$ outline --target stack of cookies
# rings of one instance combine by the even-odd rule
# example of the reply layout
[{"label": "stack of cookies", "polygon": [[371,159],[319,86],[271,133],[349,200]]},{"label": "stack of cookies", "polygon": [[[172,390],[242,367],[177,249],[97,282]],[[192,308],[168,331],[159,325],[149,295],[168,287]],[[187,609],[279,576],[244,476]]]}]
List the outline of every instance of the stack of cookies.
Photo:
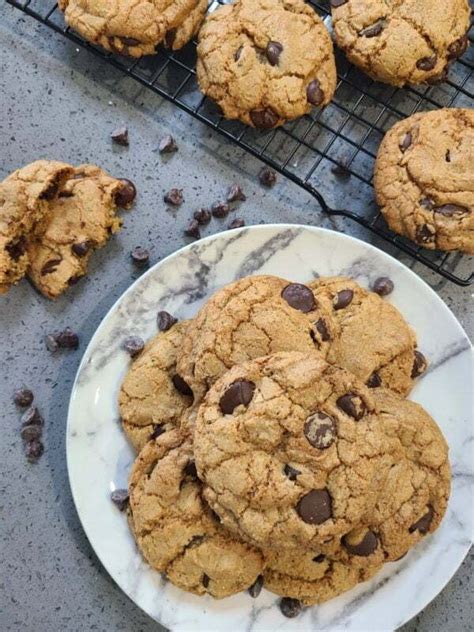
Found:
[{"label": "stack of cookies", "polygon": [[[256,598],[263,586],[284,598],[280,602],[283,614],[294,617],[302,607],[331,599],[373,576],[385,564],[402,558],[417,542],[440,525],[451,489],[447,444],[434,420],[418,405],[406,399],[415,379],[424,372],[428,363],[416,347],[416,336],[399,312],[381,296],[344,277],[321,278],[304,285],[268,275],[238,280],[215,293],[192,320],[175,323],[174,318],[161,319],[164,328],[132,363],[118,396],[123,427],[138,455],[132,469],[129,486],[129,521],[135,540],[146,561],[178,587],[197,594],[222,598],[246,589]],[[378,290],[391,287],[387,281]]]}]

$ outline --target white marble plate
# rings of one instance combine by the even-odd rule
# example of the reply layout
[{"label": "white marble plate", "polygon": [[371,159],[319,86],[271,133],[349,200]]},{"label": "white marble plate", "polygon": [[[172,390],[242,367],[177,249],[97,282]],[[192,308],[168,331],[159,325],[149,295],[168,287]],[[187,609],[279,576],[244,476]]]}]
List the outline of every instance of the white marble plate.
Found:
[{"label": "white marble plate", "polygon": [[[468,551],[472,538],[473,498],[472,350],[467,336],[449,309],[423,281],[393,258],[367,244],[344,235],[319,228],[285,225],[254,227],[221,233],[186,247],[154,266],[130,287],[107,314],[90,343],[79,368],[70,403],[67,436],[67,451],[69,476],[76,507],[89,540],[106,569],[128,596],[153,618],[172,630],[187,632],[237,630],[259,631],[296,630],[394,630],[424,608],[448,582]],[[439,530],[398,563],[389,564],[372,580],[326,604],[310,608],[293,621],[280,614],[277,596],[265,591],[254,601],[246,592],[220,601],[188,594],[167,583],[143,563],[128,530],[126,519],[110,501],[110,491],[125,486],[133,455],[118,424],[117,393],[130,361],[120,344],[127,335],[137,334],[146,339],[156,333],[156,312],[163,308],[183,318],[193,316],[203,301],[217,288],[239,277],[259,273],[268,273],[303,282],[317,275],[350,274],[365,286],[382,274],[394,279],[395,289],[390,298],[416,330],[420,348],[432,362],[428,373],[420,380],[412,394],[439,422],[449,443],[454,477],[452,494],[446,516]]]}]

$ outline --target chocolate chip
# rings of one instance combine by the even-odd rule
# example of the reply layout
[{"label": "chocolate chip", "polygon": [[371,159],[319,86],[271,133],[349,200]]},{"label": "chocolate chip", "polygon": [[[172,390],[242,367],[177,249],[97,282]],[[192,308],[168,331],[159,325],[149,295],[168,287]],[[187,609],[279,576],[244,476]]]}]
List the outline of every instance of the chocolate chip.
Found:
[{"label": "chocolate chip", "polygon": [[434,206],[434,201],[428,198],[422,198],[419,203],[421,207],[426,209],[428,210],[432,210]]},{"label": "chocolate chip", "polygon": [[262,110],[252,110],[250,113],[250,117],[253,124],[256,128],[261,129],[270,129],[274,127],[278,122],[279,118],[277,114],[270,108],[266,108]]},{"label": "chocolate chip", "polygon": [[331,416],[321,412],[316,412],[307,418],[304,425],[304,434],[309,443],[314,447],[321,450],[329,448],[335,440],[337,436],[337,429],[335,421]]},{"label": "chocolate chip", "polygon": [[448,55],[447,57],[448,61],[452,61],[457,58],[462,56],[466,50],[468,46],[468,34],[465,35],[449,45],[448,50],[447,48]]},{"label": "chocolate chip", "polygon": [[185,475],[186,475],[194,479],[198,479],[196,466],[194,460],[190,460],[185,467],[184,470]]},{"label": "chocolate chip", "polygon": [[416,67],[421,70],[425,71],[429,71],[433,69],[436,65],[437,61],[437,56],[436,54],[432,55],[432,56],[419,59],[416,63]]},{"label": "chocolate chip", "polygon": [[376,534],[370,530],[368,530],[360,541],[355,543],[351,541],[350,533],[342,538],[342,543],[348,552],[353,555],[366,557],[372,554],[378,548],[378,538]]},{"label": "chocolate chip", "polygon": [[39,411],[37,407],[29,407],[26,412],[22,415],[21,420],[22,427],[29,425],[38,425],[42,426],[44,424],[44,420]]},{"label": "chocolate chip", "polygon": [[77,349],[79,346],[79,338],[77,334],[70,329],[72,328],[66,327],[63,331],[56,334],[56,341],[59,348],[68,349]]},{"label": "chocolate chip", "polygon": [[241,405],[247,406],[249,404],[253,397],[255,389],[255,384],[249,380],[239,379],[229,386],[220,399],[220,408],[223,414],[231,414],[234,410],[236,408]]},{"label": "chocolate chip", "polygon": [[344,308],[348,306],[352,302],[354,293],[352,289],[346,289],[338,292],[333,300],[333,306],[335,310],[339,310]]},{"label": "chocolate chip", "polygon": [[223,218],[227,216],[229,214],[230,210],[229,204],[228,203],[222,201],[218,201],[213,204],[212,203],[211,209],[212,215],[217,218]]},{"label": "chocolate chip", "polygon": [[243,46],[241,46],[235,51],[234,56],[234,60],[237,62],[240,58],[243,48]]},{"label": "chocolate chip", "polygon": [[59,183],[55,180],[54,179],[42,193],[41,192],[40,199],[50,201],[54,199],[57,193],[59,188]]},{"label": "chocolate chip", "polygon": [[165,39],[165,43],[168,48],[172,48],[175,41],[177,29],[176,28],[172,28],[166,32]]},{"label": "chocolate chip", "polygon": [[172,379],[173,384],[178,392],[186,396],[193,396],[192,390],[187,383],[179,374],[175,374]]},{"label": "chocolate chip", "polygon": [[379,35],[383,30],[386,24],[385,19],[380,19],[373,24],[361,30],[358,34],[364,37],[371,38]]},{"label": "chocolate chip", "polygon": [[159,154],[169,154],[178,151],[178,147],[173,136],[167,135],[160,140],[159,145]]},{"label": "chocolate chip", "polygon": [[446,149],[445,158],[446,162],[450,163],[451,161],[451,153],[449,149],[447,151]]},{"label": "chocolate chip", "polygon": [[322,563],[326,558],[327,557],[323,554],[320,554],[313,558],[313,562],[320,563]]},{"label": "chocolate chip", "polygon": [[122,345],[124,350],[133,358],[140,354],[143,350],[145,345],[143,339],[137,336],[130,336],[125,339]]},{"label": "chocolate chip", "polygon": [[25,455],[28,461],[32,463],[37,461],[40,458],[44,451],[44,446],[42,442],[38,439],[34,439],[29,441],[25,444]]},{"label": "chocolate chip", "polygon": [[178,322],[178,319],[171,315],[169,312],[163,310],[158,312],[157,317],[157,326],[160,331],[167,331]]},{"label": "chocolate chip", "polygon": [[266,55],[269,62],[272,66],[277,66],[279,63],[279,59],[281,54],[283,50],[283,47],[281,43],[275,41],[271,41],[267,44],[266,51]]},{"label": "chocolate chip", "polygon": [[79,257],[83,257],[89,252],[90,248],[91,245],[89,241],[86,241],[82,242],[76,243],[72,245],[71,249],[74,254]]},{"label": "chocolate chip", "polygon": [[353,392],[348,393],[339,397],[336,401],[337,406],[345,413],[353,418],[358,421],[363,417],[366,412],[366,406],[364,401],[358,394]]},{"label": "chocolate chip", "polygon": [[330,3],[331,7],[336,8],[341,6],[347,3],[349,1],[347,0],[330,0]]},{"label": "chocolate chip", "polygon": [[420,243],[424,244],[433,241],[434,237],[434,230],[425,223],[417,228],[416,233],[416,240]]},{"label": "chocolate chip", "polygon": [[460,205],[452,204],[444,204],[446,205],[439,206],[434,208],[434,212],[441,214],[447,217],[452,217],[456,215],[465,215],[471,213],[470,209],[466,207]]},{"label": "chocolate chip", "polygon": [[172,188],[164,195],[164,199],[165,203],[175,206],[180,206],[184,201],[183,192],[182,194],[182,189]]},{"label": "chocolate chip", "polygon": [[248,588],[248,592],[251,597],[253,598],[257,598],[261,592],[263,586],[264,580],[263,575],[259,575],[256,579],[254,583]]},{"label": "chocolate chip", "polygon": [[149,439],[150,440],[154,440],[166,431],[162,425],[155,425],[153,432],[150,434]]},{"label": "chocolate chip", "polygon": [[427,513],[422,516],[419,520],[409,527],[409,532],[412,533],[417,530],[422,534],[426,534],[429,530],[432,521],[434,516],[434,511],[431,505],[428,505],[427,509]]},{"label": "chocolate chip", "polygon": [[409,132],[407,132],[400,141],[399,143],[399,147],[402,152],[404,152],[411,146],[412,142],[412,134]]},{"label": "chocolate chip", "polygon": [[229,188],[227,192],[226,200],[230,203],[240,201],[246,201],[246,196],[243,191],[241,186],[237,184],[232,184]]},{"label": "chocolate chip", "polygon": [[233,229],[240,228],[245,226],[245,220],[242,218],[235,218],[235,219],[231,221],[228,227],[229,229]]},{"label": "chocolate chip", "polygon": [[308,85],[306,90],[306,94],[308,102],[316,106],[320,105],[324,100],[324,93],[321,88],[319,80],[312,80]]},{"label": "chocolate chip", "polygon": [[326,322],[323,318],[321,318],[316,322],[315,326],[321,337],[321,340],[325,342],[330,340],[331,337]]},{"label": "chocolate chip", "polygon": [[16,390],[13,396],[13,400],[16,405],[20,407],[25,408],[31,405],[33,401],[34,397],[32,391],[26,388]]},{"label": "chocolate chip", "polygon": [[13,261],[16,263],[25,252],[26,248],[26,237],[21,235],[16,241],[12,241],[8,243],[5,247],[5,249],[8,253]]},{"label": "chocolate chip", "polygon": [[296,508],[299,515],[304,522],[310,524],[321,524],[332,517],[331,498],[327,489],[320,489],[318,490],[312,490],[301,498],[298,503]]},{"label": "chocolate chip", "polygon": [[206,574],[204,574],[201,581],[202,581],[202,585],[206,588],[208,587],[210,579]]},{"label": "chocolate chip", "polygon": [[29,424],[22,427],[20,433],[23,440],[27,442],[32,441],[36,439],[40,439],[42,435],[42,429],[41,425],[35,424]]},{"label": "chocolate chip", "polygon": [[80,279],[84,277],[84,274],[79,274],[71,277],[67,280],[67,284],[70,286],[72,286],[76,284],[80,281]]},{"label": "chocolate chip", "polygon": [[283,615],[288,618],[293,618],[297,616],[301,612],[302,608],[301,602],[297,599],[285,597],[280,600],[280,609]]},{"label": "chocolate chip", "polygon": [[149,263],[149,251],[145,248],[138,246],[131,251],[130,255],[133,262],[137,267],[146,267]]},{"label": "chocolate chip", "polygon": [[44,339],[47,349],[52,353],[56,352],[58,350],[59,346],[57,342],[56,337],[54,334],[47,334]]},{"label": "chocolate chip", "polygon": [[276,183],[277,177],[276,172],[268,167],[264,166],[260,171],[258,177],[261,184],[267,187],[272,187]]},{"label": "chocolate chip", "polygon": [[349,169],[349,159],[342,158],[339,162],[331,166],[331,171],[337,178],[346,179],[350,178],[352,174]]},{"label": "chocolate chip", "polygon": [[428,363],[424,355],[420,351],[416,350],[414,352],[414,361],[411,374],[412,379],[416,378],[423,374],[427,370]]},{"label": "chocolate chip", "polygon": [[111,137],[112,141],[122,146],[128,146],[129,144],[128,129],[125,127],[120,127],[112,132]]},{"label": "chocolate chip", "polygon": [[208,224],[211,219],[212,215],[210,210],[206,208],[202,208],[194,212],[193,216],[196,221],[197,221],[199,225],[204,225]]},{"label": "chocolate chip", "polygon": [[117,489],[112,492],[110,497],[112,501],[122,513],[127,507],[129,502],[129,494],[127,489]]},{"label": "chocolate chip", "polygon": [[60,259],[52,259],[46,262],[41,269],[41,275],[45,275],[50,274],[56,271],[58,266],[62,261],[62,259],[58,258]]},{"label": "chocolate chip", "polygon": [[284,467],[283,471],[285,475],[289,480],[294,481],[295,481],[297,477],[301,472],[295,468],[290,465],[286,464]]},{"label": "chocolate chip", "polygon": [[372,286],[372,290],[380,296],[387,296],[393,291],[394,287],[394,283],[390,278],[386,277],[378,277],[374,282]]},{"label": "chocolate chip", "polygon": [[374,372],[372,374],[367,381],[366,384],[369,388],[376,388],[381,386],[382,382],[382,381],[378,373]]},{"label": "chocolate chip", "polygon": [[64,190],[60,192],[59,191],[58,198],[70,198],[74,196],[74,192],[68,190]]},{"label": "chocolate chip", "polygon": [[308,287],[302,284],[296,283],[291,283],[284,288],[281,294],[282,298],[292,307],[306,314],[316,308],[316,302],[312,290]]},{"label": "chocolate chip", "polygon": [[122,208],[126,208],[130,206],[134,200],[137,192],[134,184],[131,180],[127,179],[121,179],[120,182],[122,187],[115,195],[115,201],[118,206]]},{"label": "chocolate chip", "polygon": [[198,220],[194,219],[191,219],[185,229],[184,232],[186,235],[195,239],[199,239],[201,235],[200,234],[199,224]]}]

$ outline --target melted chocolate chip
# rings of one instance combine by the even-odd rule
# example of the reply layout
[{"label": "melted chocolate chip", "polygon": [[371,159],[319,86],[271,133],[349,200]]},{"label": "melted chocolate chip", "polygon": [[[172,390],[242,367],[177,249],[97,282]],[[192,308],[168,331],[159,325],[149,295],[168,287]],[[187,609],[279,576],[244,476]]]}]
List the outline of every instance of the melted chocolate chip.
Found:
[{"label": "melted chocolate chip", "polygon": [[220,408],[223,414],[232,414],[235,408],[241,405],[246,406],[249,404],[253,397],[255,389],[256,388],[254,383],[248,380],[243,379],[239,379],[229,386],[220,399]]},{"label": "melted chocolate chip", "polygon": [[74,254],[79,257],[84,257],[89,251],[91,246],[90,241],[86,241],[82,242],[76,243],[71,246],[71,249]]},{"label": "melted chocolate chip", "polygon": [[414,352],[414,361],[411,374],[411,378],[414,379],[418,377],[424,373],[427,369],[428,363],[424,355],[420,351],[416,350]]},{"label": "melted chocolate chip", "polygon": [[308,102],[315,106],[320,105],[324,100],[324,93],[322,89],[318,80],[312,80],[308,85],[306,89],[306,94]]},{"label": "melted chocolate chip", "polygon": [[283,471],[285,475],[289,480],[294,481],[295,481],[297,477],[301,472],[295,468],[290,465],[286,464],[284,467]]},{"label": "melted chocolate chip", "polygon": [[318,563],[322,563],[326,558],[327,557],[323,554],[319,554],[313,558],[313,562]]},{"label": "melted chocolate chip", "polygon": [[20,407],[25,408],[31,405],[33,401],[34,397],[32,391],[26,388],[22,388],[14,392],[13,400],[16,405]]},{"label": "melted chocolate chip", "polygon": [[381,386],[382,382],[381,378],[380,377],[377,372],[373,372],[372,374],[367,381],[366,384],[369,388],[376,388]]},{"label": "melted chocolate chip", "polygon": [[40,195],[40,199],[43,199],[49,201],[53,200],[55,198],[59,188],[59,184],[57,180],[53,180],[48,186],[44,192]]},{"label": "melted chocolate chip", "polygon": [[164,196],[164,201],[168,204],[174,206],[180,206],[184,201],[182,189],[172,188]]},{"label": "melted chocolate chip", "polygon": [[432,210],[434,206],[434,201],[428,198],[422,198],[419,203],[421,207],[427,210]]},{"label": "melted chocolate chip", "polygon": [[428,504],[427,511],[419,520],[409,527],[409,532],[412,533],[415,531],[419,531],[423,535],[428,532],[434,516],[434,511],[431,505]]},{"label": "melted chocolate chip", "polygon": [[300,517],[305,523],[312,524],[321,524],[332,517],[331,497],[327,489],[320,489],[318,490],[312,490],[302,497],[299,501],[296,508]]},{"label": "melted chocolate chip", "polygon": [[162,310],[157,313],[157,326],[160,331],[167,331],[178,322],[178,319],[166,311]]},{"label": "melted chocolate chip", "polygon": [[175,28],[171,28],[173,29],[168,30],[165,36],[165,43],[167,48],[172,48],[175,41],[177,29]]},{"label": "melted chocolate chip", "polygon": [[202,581],[202,585],[206,588],[209,586],[210,578],[205,574],[204,574],[201,581]]},{"label": "melted chocolate chip", "polygon": [[46,275],[55,272],[62,261],[62,259],[51,259],[45,263],[41,269],[41,275],[45,276]]},{"label": "melted chocolate chip", "polygon": [[434,237],[434,230],[427,225],[428,224],[423,224],[416,229],[416,240],[420,243],[424,244],[433,241]]},{"label": "melted chocolate chip", "polygon": [[111,139],[117,144],[124,146],[128,146],[129,144],[128,129],[124,126],[113,131],[111,135]]},{"label": "melted chocolate chip", "polygon": [[341,6],[347,3],[349,1],[347,0],[330,0],[330,3],[331,7],[336,8]]},{"label": "melted chocolate chip", "polygon": [[249,595],[253,598],[257,598],[261,592],[263,586],[264,580],[263,575],[259,575],[255,581],[248,589],[248,591]]},{"label": "melted chocolate chip", "polygon": [[149,440],[153,440],[157,438],[166,431],[162,425],[155,425],[153,432],[150,434],[149,439]]},{"label": "melted chocolate chip", "polygon": [[243,191],[241,186],[237,184],[232,184],[229,188],[227,192],[226,201],[230,203],[240,201],[246,201],[246,196]]},{"label": "melted chocolate chip", "polygon": [[336,401],[337,406],[344,412],[351,417],[358,421],[363,417],[366,412],[366,407],[365,403],[361,397],[357,393],[351,392],[338,398]]},{"label": "melted chocolate chip", "polygon": [[316,302],[312,290],[308,287],[302,284],[296,283],[291,283],[284,288],[281,294],[282,298],[292,307],[304,313],[307,313],[313,310],[316,306]]},{"label": "melted chocolate chip", "polygon": [[409,132],[407,132],[400,141],[399,143],[399,147],[402,152],[404,152],[411,146],[412,142],[412,134]]},{"label": "melted chocolate chip", "polygon": [[339,310],[344,308],[348,306],[352,302],[354,294],[353,290],[349,289],[345,289],[338,292],[333,300],[333,306],[335,310]]},{"label": "melted chocolate chip", "polygon": [[212,215],[210,210],[206,208],[202,208],[194,212],[193,216],[196,221],[197,221],[199,225],[204,225],[209,223],[211,219]]},{"label": "melted chocolate chip", "polygon": [[270,129],[274,127],[278,123],[279,119],[278,115],[270,108],[268,107],[261,110],[252,110],[250,113],[250,117],[253,124],[256,128],[261,129]]},{"label": "melted chocolate chip", "polygon": [[372,286],[372,290],[380,296],[387,296],[393,291],[394,287],[394,283],[390,278],[386,277],[378,277],[374,282]]},{"label": "melted chocolate chip", "polygon": [[447,151],[446,149],[445,158],[446,162],[451,162],[451,153],[449,149]]},{"label": "melted chocolate chip", "polygon": [[366,557],[372,554],[378,548],[378,538],[376,534],[370,530],[368,530],[360,542],[351,542],[350,534],[343,537],[342,542],[348,552],[353,555]]},{"label": "melted chocolate chip", "polygon": [[119,38],[125,45],[129,47],[133,47],[138,45],[140,44],[140,40],[130,37],[120,36],[120,38]]},{"label": "melted chocolate chip", "polygon": [[320,335],[323,342],[329,341],[331,338],[326,322],[323,318],[321,318],[316,322],[315,326]]},{"label": "melted chocolate chip", "polygon": [[134,200],[136,196],[136,188],[133,182],[127,179],[121,179],[120,181],[122,188],[116,193],[115,197],[115,201],[118,206],[122,208],[127,208],[131,205]]},{"label": "melted chocolate chip", "polygon": [[185,475],[186,475],[194,479],[198,479],[196,466],[194,460],[190,460],[185,467],[184,470]]},{"label": "melted chocolate chip", "polygon": [[234,55],[234,59],[236,62],[239,61],[243,48],[243,46],[241,46],[235,51]]},{"label": "melted chocolate chip", "polygon": [[371,38],[377,36],[382,32],[385,27],[386,23],[385,19],[380,19],[373,24],[359,31],[359,35],[364,37]]},{"label": "melted chocolate chip", "polygon": [[173,384],[178,392],[186,396],[193,396],[192,390],[185,380],[178,374],[175,374],[172,379]]},{"label": "melted chocolate chip", "polygon": [[112,502],[116,505],[119,510],[123,512],[127,508],[129,501],[129,495],[127,489],[115,489],[111,494],[111,498]]},{"label": "melted chocolate chip", "polygon": [[309,443],[314,447],[321,450],[329,448],[335,440],[337,436],[337,428],[335,420],[330,416],[322,412],[316,412],[307,418],[304,425],[304,434]]},{"label": "melted chocolate chip", "polygon": [[220,219],[224,218],[228,215],[230,211],[230,207],[228,203],[221,201],[213,203],[211,207],[211,212],[213,216]]},{"label": "melted chocolate chip", "polygon": [[137,336],[130,336],[124,340],[123,344],[123,348],[133,359],[137,356],[143,351],[145,343],[144,343],[143,339]]},{"label": "melted chocolate chip", "polygon": [[25,252],[26,248],[26,237],[21,235],[16,241],[12,241],[8,243],[5,247],[5,249],[9,255],[11,259],[16,263]]},{"label": "melted chocolate chip", "polygon": [[266,50],[266,56],[269,62],[273,66],[277,66],[279,63],[279,59],[281,54],[283,50],[283,46],[278,42],[274,41],[270,41],[267,45]]},{"label": "melted chocolate chip", "polygon": [[463,55],[466,50],[468,46],[468,34],[465,35],[449,45],[448,50],[448,55],[447,57],[448,61],[452,61],[457,58]]},{"label": "melted chocolate chip", "polygon": [[434,208],[434,212],[435,212],[447,217],[452,217],[456,215],[464,215],[472,213],[469,208],[460,205],[452,204],[444,204],[446,205],[439,206]]},{"label": "melted chocolate chip", "polygon": [[178,151],[178,147],[173,136],[167,135],[160,140],[158,149],[160,154],[169,154]]},{"label": "melted chocolate chip", "polygon": [[437,61],[437,56],[435,53],[434,55],[427,57],[422,58],[420,59],[416,62],[416,66],[419,70],[428,71],[432,70],[436,65]]}]

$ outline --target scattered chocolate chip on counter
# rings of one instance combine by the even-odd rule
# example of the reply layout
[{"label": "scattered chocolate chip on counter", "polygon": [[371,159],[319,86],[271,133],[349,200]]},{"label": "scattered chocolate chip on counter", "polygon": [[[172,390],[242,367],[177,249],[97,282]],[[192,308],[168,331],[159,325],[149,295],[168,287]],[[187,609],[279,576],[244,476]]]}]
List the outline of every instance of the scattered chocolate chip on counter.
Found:
[{"label": "scattered chocolate chip on counter", "polygon": [[261,184],[269,188],[274,186],[276,182],[277,178],[276,172],[268,167],[264,166],[260,171],[258,177]]},{"label": "scattered chocolate chip on counter", "polygon": [[36,439],[40,439],[42,435],[42,429],[41,425],[37,424],[29,424],[22,427],[20,433],[22,439],[26,442],[28,442]]},{"label": "scattered chocolate chip on counter", "polygon": [[129,141],[128,130],[125,126],[116,129],[112,132],[111,137],[112,141],[117,144],[123,146],[129,146]]},{"label": "scattered chocolate chip on counter", "polygon": [[376,293],[381,296],[387,296],[393,291],[394,287],[394,283],[390,278],[386,277],[378,277],[374,282],[371,289]]},{"label": "scattered chocolate chip on counter", "polygon": [[219,201],[214,203],[211,207],[211,211],[213,216],[217,218],[224,218],[229,214],[230,210],[229,204],[225,202],[221,201]]},{"label": "scattered chocolate chip on counter", "polygon": [[149,257],[150,259],[149,251],[145,248],[138,246],[131,251],[130,255],[133,262],[136,266],[142,268],[146,267],[149,263]]},{"label": "scattered chocolate chip on counter", "polygon": [[145,344],[142,338],[138,336],[128,336],[124,341],[122,346],[125,351],[133,358],[134,358],[142,352],[144,348]]},{"label": "scattered chocolate chip on counter", "polygon": [[210,210],[206,208],[202,208],[194,212],[193,216],[196,221],[197,221],[199,225],[204,225],[209,223],[211,219],[212,215]]},{"label": "scattered chocolate chip on counter", "polygon": [[230,203],[240,201],[246,201],[246,196],[243,191],[240,185],[236,184],[233,184],[229,187],[226,198],[226,201]]},{"label": "scattered chocolate chip on counter", "polygon": [[36,462],[42,455],[44,451],[44,446],[40,439],[35,439],[28,441],[25,445],[25,455],[28,461],[32,463]]},{"label": "scattered chocolate chip on counter", "polygon": [[79,336],[68,327],[67,327],[61,332],[56,335],[56,341],[60,349],[71,349],[76,350],[79,346]]},{"label": "scattered chocolate chip on counter", "polygon": [[296,599],[292,598],[285,597],[280,600],[280,609],[283,615],[289,618],[293,618],[297,616],[301,612],[302,606],[300,601]]},{"label": "scattered chocolate chip on counter", "polygon": [[111,498],[112,502],[116,505],[118,509],[122,512],[127,508],[129,500],[129,495],[127,489],[115,489],[111,494]]},{"label": "scattered chocolate chip on counter", "polygon": [[178,151],[178,146],[175,141],[174,137],[170,135],[166,135],[160,140],[159,145],[159,154],[170,154]]},{"label": "scattered chocolate chip on counter", "polygon": [[178,319],[173,316],[168,312],[163,310],[158,312],[157,317],[157,323],[159,331],[168,331],[172,326],[178,322]]},{"label": "scattered chocolate chip on counter", "polygon": [[54,334],[47,334],[44,339],[47,349],[52,353],[56,352],[58,350],[59,346],[57,342],[56,337]]},{"label": "scattered chocolate chip on counter", "polygon": [[184,201],[183,192],[182,194],[182,189],[173,188],[164,195],[164,201],[168,204],[174,206],[180,206]]},{"label": "scattered chocolate chip on counter", "polygon": [[22,408],[25,408],[31,405],[34,399],[34,395],[33,395],[32,391],[26,388],[22,388],[14,392],[13,400],[16,405]]},{"label": "scattered chocolate chip on counter", "polygon": [[340,159],[339,163],[334,164],[331,166],[331,170],[332,174],[341,179],[349,179],[352,175],[349,169],[349,164],[348,160],[343,158],[344,159]]},{"label": "scattered chocolate chip on counter", "polygon": [[184,231],[186,235],[195,239],[199,239],[200,237],[200,233],[199,224],[198,220],[194,219],[192,219],[189,223]]},{"label": "scattered chocolate chip on counter", "polygon": [[235,218],[235,219],[231,221],[228,227],[230,229],[240,228],[245,226],[245,220],[242,218]]}]

